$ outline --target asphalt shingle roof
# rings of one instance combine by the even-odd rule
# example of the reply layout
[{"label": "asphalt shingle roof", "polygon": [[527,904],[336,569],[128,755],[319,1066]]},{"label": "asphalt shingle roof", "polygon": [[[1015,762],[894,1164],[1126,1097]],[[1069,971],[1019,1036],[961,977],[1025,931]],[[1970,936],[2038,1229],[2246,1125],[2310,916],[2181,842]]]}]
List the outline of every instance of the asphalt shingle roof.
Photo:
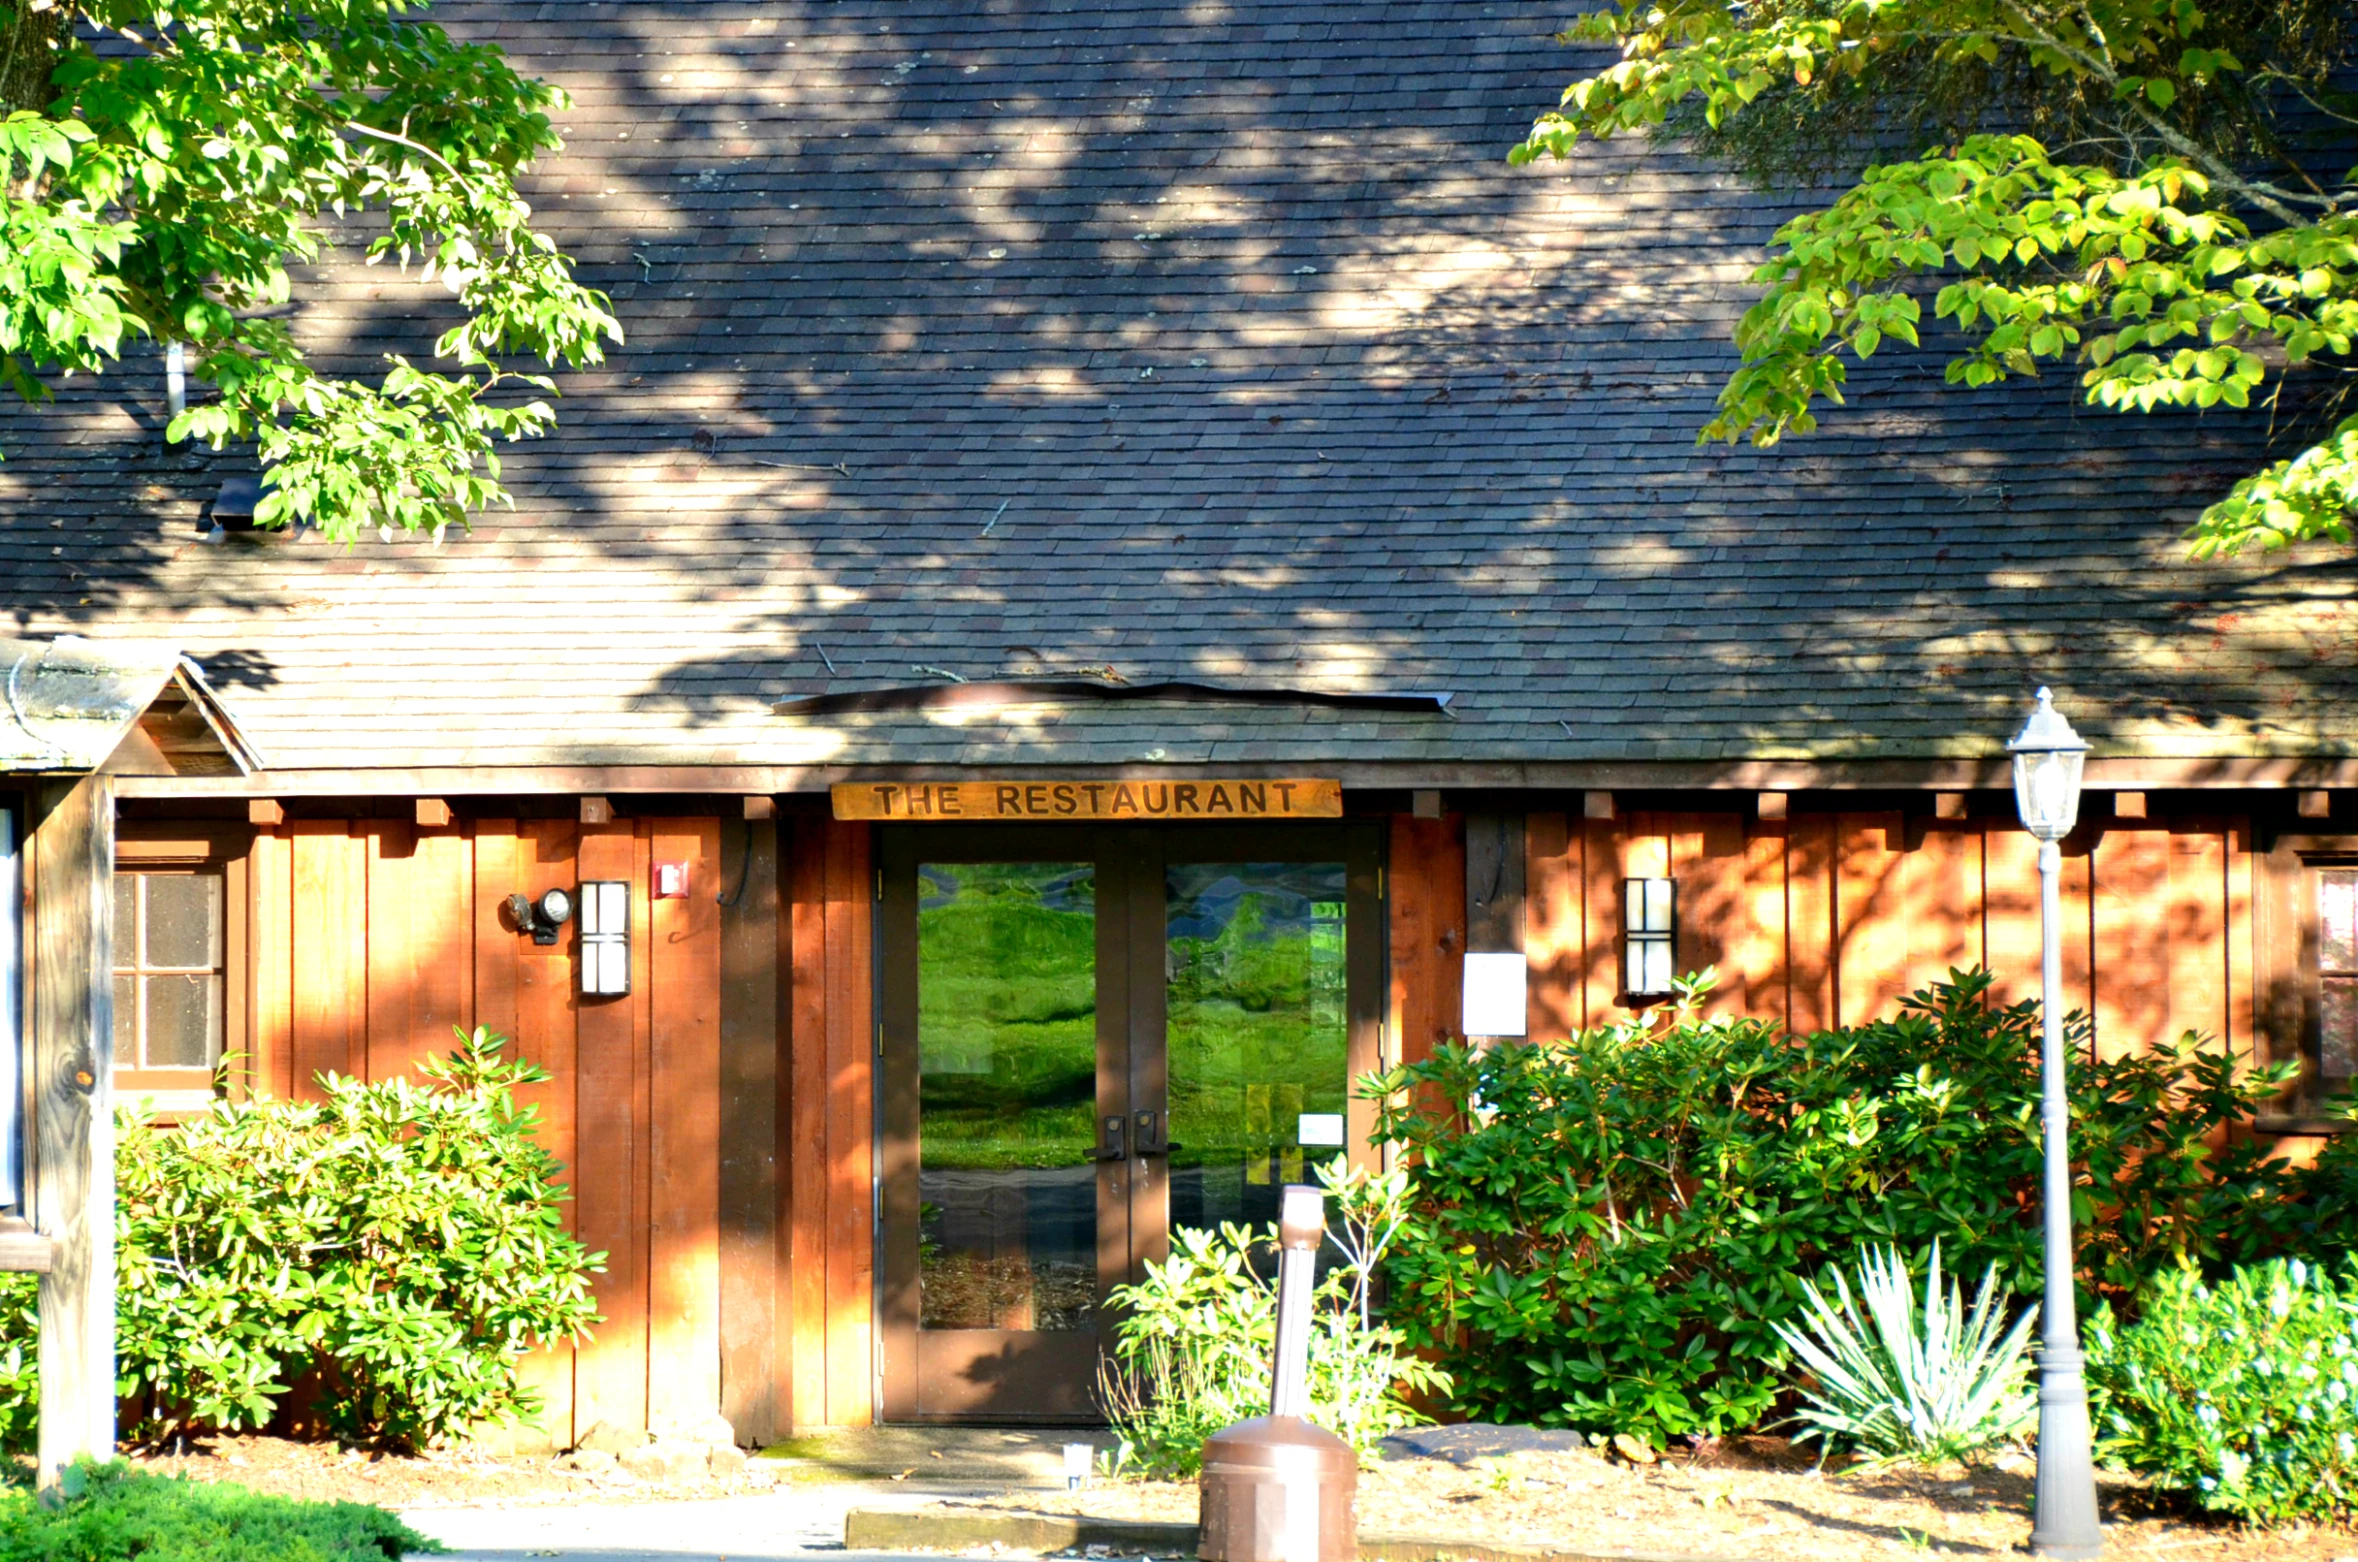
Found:
[{"label": "asphalt shingle roof", "polygon": [[[2175,534],[2263,449],[2257,416],[2116,417],[2079,407],[2067,374],[1977,395],[1943,386],[1937,356],[1879,355],[1820,433],[1766,453],[1694,445],[1734,356],[1727,334],[1781,207],[1669,148],[1616,141],[1562,165],[1510,170],[1502,151],[1590,56],[1554,44],[1547,12],[1468,0],[849,0],[828,4],[461,2],[433,14],[570,89],[569,152],[538,170],[531,198],[631,333],[604,371],[565,378],[561,431],[508,457],[519,507],[440,547],[199,536],[201,509],[239,458],[165,449],[154,350],[49,410],[0,418],[0,627],[169,640],[200,657],[278,769],[435,765],[1124,763],[1148,756],[1275,764],[1908,759],[1993,751],[2043,680],[2105,750],[2179,756],[2358,754],[2358,592],[2343,552],[2190,565]],[[949,679],[1089,676],[1455,695],[1448,714],[1157,702],[1016,704],[985,711],[777,715],[781,698]],[[347,265],[307,296],[299,328],[355,365],[431,338],[435,294]]]}]

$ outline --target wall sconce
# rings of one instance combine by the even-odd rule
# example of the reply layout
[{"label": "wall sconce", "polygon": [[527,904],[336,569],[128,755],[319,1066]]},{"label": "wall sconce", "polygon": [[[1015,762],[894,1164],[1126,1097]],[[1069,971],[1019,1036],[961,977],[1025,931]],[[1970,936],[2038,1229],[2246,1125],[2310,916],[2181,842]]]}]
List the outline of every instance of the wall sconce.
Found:
[{"label": "wall sconce", "polygon": [[1632,878],[1623,880],[1624,918],[1623,985],[1625,995],[1633,997],[1664,997],[1673,993],[1676,928],[1676,883],[1670,878]]},{"label": "wall sconce", "polygon": [[629,907],[629,885],[627,881],[590,881],[582,883],[580,992],[590,996],[619,996],[630,992]]},{"label": "wall sconce", "polygon": [[504,903],[518,931],[529,934],[536,945],[547,946],[557,943],[558,931],[573,915],[573,898],[563,889],[553,888],[543,894],[537,903],[520,894],[511,894]]}]

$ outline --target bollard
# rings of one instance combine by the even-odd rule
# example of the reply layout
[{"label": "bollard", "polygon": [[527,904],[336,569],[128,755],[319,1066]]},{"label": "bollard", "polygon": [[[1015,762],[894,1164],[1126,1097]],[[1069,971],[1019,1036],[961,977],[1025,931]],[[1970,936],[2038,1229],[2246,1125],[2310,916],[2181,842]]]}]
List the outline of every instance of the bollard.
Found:
[{"label": "bollard", "polygon": [[1324,1234],[1323,1194],[1315,1187],[1288,1185],[1281,1206],[1277,1320],[1273,1353],[1271,1414],[1231,1425],[1207,1439],[1203,1449],[1198,1556],[1205,1562],[1355,1562],[1356,1457],[1348,1442],[1308,1422],[1308,1351],[1316,1260]]}]

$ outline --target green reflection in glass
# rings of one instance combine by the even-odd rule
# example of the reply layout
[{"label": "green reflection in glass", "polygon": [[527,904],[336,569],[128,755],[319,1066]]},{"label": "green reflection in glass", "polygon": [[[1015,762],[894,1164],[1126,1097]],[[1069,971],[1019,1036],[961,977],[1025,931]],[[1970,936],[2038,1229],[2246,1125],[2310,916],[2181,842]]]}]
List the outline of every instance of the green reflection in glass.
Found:
[{"label": "green reflection in glass", "polygon": [[1094,877],[1090,865],[1069,863],[922,864],[919,869],[920,1324],[929,1329],[1071,1330],[1092,1328],[1096,1289],[1095,1175],[1089,1160],[1095,1107],[1096,1033]]},{"label": "green reflection in glass", "polygon": [[1344,1147],[1348,1077],[1345,938],[1345,866],[1340,863],[1188,863],[1167,869],[1166,938],[1169,1134],[1175,1145],[1171,1166],[1171,1220],[1177,1225],[1212,1227],[1223,1221],[1274,1221],[1282,1184],[1305,1180],[1307,1164],[1329,1159]]}]

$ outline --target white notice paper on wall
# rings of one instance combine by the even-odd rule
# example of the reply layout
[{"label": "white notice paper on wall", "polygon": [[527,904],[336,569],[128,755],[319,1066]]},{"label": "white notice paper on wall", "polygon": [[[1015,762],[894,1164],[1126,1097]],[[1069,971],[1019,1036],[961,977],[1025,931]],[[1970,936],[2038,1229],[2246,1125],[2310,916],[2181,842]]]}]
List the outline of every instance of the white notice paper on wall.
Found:
[{"label": "white notice paper on wall", "polygon": [[1469,1036],[1520,1037],[1526,1034],[1527,968],[1524,954],[1517,952],[1469,953],[1464,958],[1462,1010],[1462,1032]]},{"label": "white notice paper on wall", "polygon": [[1304,1113],[1298,1115],[1297,1144],[1303,1147],[1341,1147],[1344,1142],[1344,1114]]}]

